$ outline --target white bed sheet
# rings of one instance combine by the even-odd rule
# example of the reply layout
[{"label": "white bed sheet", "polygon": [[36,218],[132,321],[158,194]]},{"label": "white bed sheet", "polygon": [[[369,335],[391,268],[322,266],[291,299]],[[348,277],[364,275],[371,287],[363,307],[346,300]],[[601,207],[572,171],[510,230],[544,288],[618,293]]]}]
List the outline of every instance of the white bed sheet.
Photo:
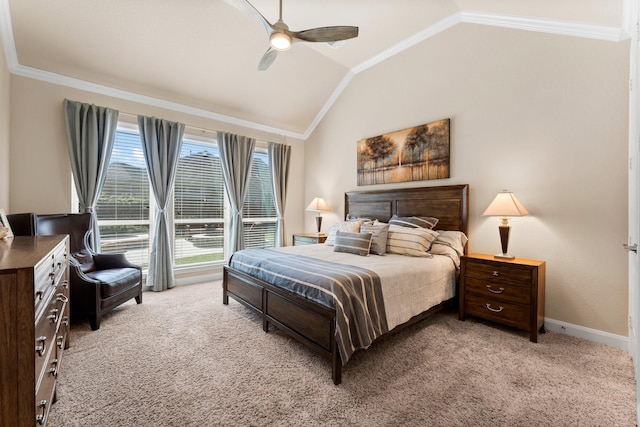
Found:
[{"label": "white bed sheet", "polygon": [[455,296],[456,286],[456,265],[452,259],[447,256],[435,255],[431,258],[413,257],[393,254],[361,256],[334,251],[332,246],[319,244],[315,245],[291,246],[276,249],[292,253],[319,258],[328,261],[344,264],[354,265],[368,269],[378,274],[381,280],[387,322],[389,330],[407,321],[416,315],[442,302]]}]

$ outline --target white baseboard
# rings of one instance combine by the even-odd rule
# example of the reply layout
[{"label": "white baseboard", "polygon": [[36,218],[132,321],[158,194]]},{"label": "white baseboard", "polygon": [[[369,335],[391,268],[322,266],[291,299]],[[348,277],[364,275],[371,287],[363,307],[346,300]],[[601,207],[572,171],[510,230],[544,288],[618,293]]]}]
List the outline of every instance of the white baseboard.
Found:
[{"label": "white baseboard", "polygon": [[545,327],[550,331],[566,334],[567,335],[576,337],[622,349],[628,353],[629,349],[628,337],[614,334],[573,324],[548,318],[545,318]]}]

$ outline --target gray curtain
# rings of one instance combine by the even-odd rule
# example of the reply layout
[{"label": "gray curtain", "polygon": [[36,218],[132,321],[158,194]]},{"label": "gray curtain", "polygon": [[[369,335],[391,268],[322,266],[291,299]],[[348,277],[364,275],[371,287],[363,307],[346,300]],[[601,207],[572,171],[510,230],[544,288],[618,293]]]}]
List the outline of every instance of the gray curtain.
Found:
[{"label": "gray curtain", "polygon": [[255,144],[255,140],[252,138],[236,135],[224,132],[217,132],[217,138],[221,161],[225,187],[231,207],[231,216],[228,255],[244,248],[244,232],[242,212],[251,169]]},{"label": "gray curtain", "polygon": [[101,250],[100,238],[95,207],[104,183],[113,147],[119,112],[112,109],[64,99],[64,107],[68,149],[70,161],[81,212],[92,213],[92,226],[91,245],[93,250],[97,252]]},{"label": "gray curtain", "polygon": [[166,210],[173,188],[184,129],[184,124],[159,119],[152,117],[138,116],[138,122],[143,150],[151,183],[157,206],[157,210],[153,241],[151,246],[149,267],[147,277],[147,284],[154,291],[161,291],[175,286],[175,280],[173,270],[172,241],[170,231],[168,214]]},{"label": "gray curtain", "polygon": [[275,237],[275,247],[285,246],[286,240],[284,221],[284,212],[286,204],[286,194],[288,181],[291,146],[269,142],[268,147],[268,152],[270,167],[274,196],[274,202],[277,214],[277,219]]}]

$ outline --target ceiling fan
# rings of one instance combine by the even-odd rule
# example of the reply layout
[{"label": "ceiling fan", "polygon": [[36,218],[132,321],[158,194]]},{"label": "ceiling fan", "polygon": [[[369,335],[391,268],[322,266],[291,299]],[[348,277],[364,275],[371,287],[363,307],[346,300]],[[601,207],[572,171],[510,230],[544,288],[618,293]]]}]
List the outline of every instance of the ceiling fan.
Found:
[{"label": "ceiling fan", "polygon": [[225,0],[250,17],[256,20],[262,24],[269,35],[270,45],[258,64],[258,70],[262,71],[267,69],[273,62],[277,55],[278,51],[284,51],[289,49],[292,43],[297,42],[322,42],[331,43],[353,38],[358,36],[358,27],[352,26],[341,26],[321,27],[299,31],[290,31],[288,25],[283,22],[282,17],[282,0],[279,0],[279,20],[272,25],[248,0]]}]

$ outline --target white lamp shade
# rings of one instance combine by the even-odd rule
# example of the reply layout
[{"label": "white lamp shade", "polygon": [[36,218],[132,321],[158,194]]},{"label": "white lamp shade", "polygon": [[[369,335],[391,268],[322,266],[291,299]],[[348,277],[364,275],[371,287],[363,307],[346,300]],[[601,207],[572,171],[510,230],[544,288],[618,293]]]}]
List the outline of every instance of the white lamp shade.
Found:
[{"label": "white lamp shade", "polygon": [[491,216],[508,217],[528,215],[528,212],[518,200],[514,194],[505,190],[497,195],[483,214],[483,216]]},{"label": "white lamp shade", "polygon": [[312,200],[312,201],[308,206],[305,211],[326,212],[330,212],[331,210],[328,205],[323,198],[319,198],[317,197]]}]

